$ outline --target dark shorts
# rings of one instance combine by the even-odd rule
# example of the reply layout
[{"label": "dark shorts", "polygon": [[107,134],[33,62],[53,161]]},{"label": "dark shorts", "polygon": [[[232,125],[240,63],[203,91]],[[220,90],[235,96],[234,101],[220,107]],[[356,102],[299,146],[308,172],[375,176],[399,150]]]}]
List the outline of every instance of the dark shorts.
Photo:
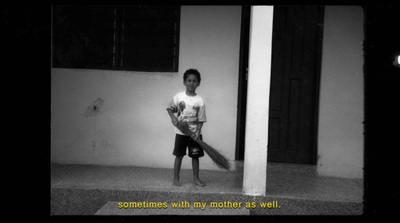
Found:
[{"label": "dark shorts", "polygon": [[[200,157],[204,157],[204,152],[202,148],[189,136],[184,135],[176,134],[175,143],[173,154],[174,155],[179,157],[183,156],[182,157],[186,155],[186,148],[189,148],[189,152],[188,156],[192,158]],[[202,140],[202,135],[201,134],[198,138]]]}]

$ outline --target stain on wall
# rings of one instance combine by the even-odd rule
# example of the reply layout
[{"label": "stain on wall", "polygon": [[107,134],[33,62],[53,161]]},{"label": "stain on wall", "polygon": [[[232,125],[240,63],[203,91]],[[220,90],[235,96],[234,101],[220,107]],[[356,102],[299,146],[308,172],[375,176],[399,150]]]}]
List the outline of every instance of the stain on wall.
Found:
[{"label": "stain on wall", "polygon": [[104,102],[105,101],[101,98],[98,98],[98,99],[94,101],[91,105],[88,106],[85,112],[85,116],[87,117],[92,116],[94,116],[98,114]]}]

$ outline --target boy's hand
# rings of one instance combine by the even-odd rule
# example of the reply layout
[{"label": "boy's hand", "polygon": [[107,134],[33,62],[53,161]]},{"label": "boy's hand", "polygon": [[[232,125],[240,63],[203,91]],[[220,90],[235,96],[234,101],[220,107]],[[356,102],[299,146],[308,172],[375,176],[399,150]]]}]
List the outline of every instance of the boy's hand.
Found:
[{"label": "boy's hand", "polygon": [[177,126],[179,123],[178,119],[176,117],[172,117],[171,120],[172,124],[175,126]]},{"label": "boy's hand", "polygon": [[191,136],[193,140],[197,140],[200,134],[200,130],[196,130]]}]

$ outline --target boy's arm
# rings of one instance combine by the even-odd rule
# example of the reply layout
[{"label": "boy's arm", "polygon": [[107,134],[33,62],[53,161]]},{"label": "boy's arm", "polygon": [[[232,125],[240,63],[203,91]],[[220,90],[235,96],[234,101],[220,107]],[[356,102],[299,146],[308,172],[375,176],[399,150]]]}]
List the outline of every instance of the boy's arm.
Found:
[{"label": "boy's arm", "polygon": [[196,140],[197,140],[200,134],[203,124],[207,121],[206,116],[205,108],[205,104],[203,101],[199,109],[198,114],[198,118],[197,127],[195,132],[192,136],[193,139]]},{"label": "boy's arm", "polygon": [[171,121],[174,126],[178,126],[177,125],[179,122],[175,115],[174,114],[171,108],[168,108],[166,109],[171,119]]},{"label": "boy's arm", "polygon": [[201,130],[202,127],[204,122],[199,122],[198,121],[196,130],[195,132],[192,136],[193,139],[196,140],[197,140],[200,134]]}]

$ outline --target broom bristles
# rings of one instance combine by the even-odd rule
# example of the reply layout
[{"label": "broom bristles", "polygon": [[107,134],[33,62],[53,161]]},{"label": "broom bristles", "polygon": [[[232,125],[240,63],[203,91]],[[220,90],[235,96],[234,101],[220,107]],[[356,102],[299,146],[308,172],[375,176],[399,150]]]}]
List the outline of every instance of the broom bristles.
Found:
[{"label": "broom bristles", "polygon": [[228,170],[230,169],[230,162],[221,154],[215,149],[203,141],[199,139],[196,140],[196,141],[210,157],[216,165],[220,168]]},{"label": "broom bristles", "polygon": [[[196,140],[195,140],[210,157],[216,165],[220,168],[228,170],[230,169],[230,163],[228,159],[226,158],[215,149],[203,141],[199,139],[198,139]],[[190,136],[194,133],[189,129],[189,128],[186,123],[180,122],[179,124],[178,122],[177,128],[184,133]]]}]

